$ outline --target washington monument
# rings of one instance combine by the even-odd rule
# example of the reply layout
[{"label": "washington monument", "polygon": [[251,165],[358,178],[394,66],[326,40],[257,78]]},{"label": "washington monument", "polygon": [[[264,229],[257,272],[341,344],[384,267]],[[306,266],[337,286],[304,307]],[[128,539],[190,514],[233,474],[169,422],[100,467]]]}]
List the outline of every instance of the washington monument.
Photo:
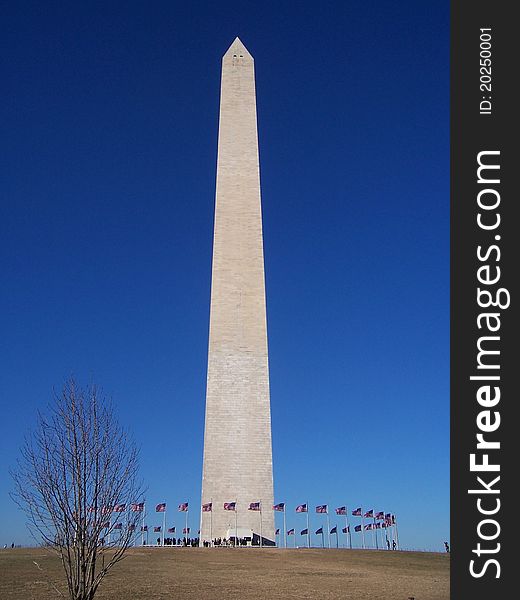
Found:
[{"label": "washington monument", "polygon": [[263,536],[265,544],[274,540],[272,452],[262,223],[254,68],[254,59],[237,37],[222,59],[222,67],[212,273],[202,492],[201,540],[235,537],[250,537],[252,533]]}]

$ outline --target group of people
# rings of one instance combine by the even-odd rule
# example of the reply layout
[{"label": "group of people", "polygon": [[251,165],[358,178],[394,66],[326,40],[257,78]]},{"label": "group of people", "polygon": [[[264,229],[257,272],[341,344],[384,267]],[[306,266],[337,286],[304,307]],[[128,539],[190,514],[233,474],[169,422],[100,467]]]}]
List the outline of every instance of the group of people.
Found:
[{"label": "group of people", "polygon": [[[188,546],[195,547],[199,547],[199,538],[177,538],[179,539],[173,538],[168,537],[164,539],[164,546],[182,546],[186,547]],[[159,536],[157,539],[157,545],[162,545],[162,541]]]},{"label": "group of people", "polygon": [[[218,537],[213,540],[213,543],[206,541],[203,542],[204,547],[211,547],[212,545],[216,547],[223,546],[223,547],[230,546],[235,546],[235,538],[233,537],[229,539],[223,538]],[[251,538],[247,539],[248,538],[238,538],[238,546],[246,546]],[[252,545],[255,545],[254,540]]]},{"label": "group of people", "polygon": [[[158,537],[156,541],[157,546],[171,546],[198,547],[200,544],[200,538],[178,538],[178,539],[169,537],[165,538],[163,543],[161,537]],[[202,543],[203,547],[209,547],[213,546],[218,547],[235,547],[235,538],[228,539],[219,537],[214,539],[212,544],[210,541],[204,540]],[[248,538],[239,538],[238,543],[239,546],[246,546],[248,542]]]}]

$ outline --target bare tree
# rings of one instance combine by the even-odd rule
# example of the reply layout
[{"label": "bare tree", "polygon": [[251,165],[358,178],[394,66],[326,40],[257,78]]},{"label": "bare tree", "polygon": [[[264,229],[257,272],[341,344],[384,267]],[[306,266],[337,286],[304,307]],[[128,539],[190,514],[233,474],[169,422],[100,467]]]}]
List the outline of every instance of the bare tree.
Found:
[{"label": "bare tree", "polygon": [[15,486],[12,496],[28,517],[30,529],[35,537],[58,553],[65,571],[70,600],[92,600],[102,579],[114,565],[122,559],[135,538],[141,515],[139,510],[143,501],[143,489],[138,477],[138,450],[126,432],[118,423],[112,405],[101,396],[94,385],[83,389],[71,378],[60,393],[55,395],[47,416],[39,413],[35,431],[25,441],[17,467],[12,473]]}]

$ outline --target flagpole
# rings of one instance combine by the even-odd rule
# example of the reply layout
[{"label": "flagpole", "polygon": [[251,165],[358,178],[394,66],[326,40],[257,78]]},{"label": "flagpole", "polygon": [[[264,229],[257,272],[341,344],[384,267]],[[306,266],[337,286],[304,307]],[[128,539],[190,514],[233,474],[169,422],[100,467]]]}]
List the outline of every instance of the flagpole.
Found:
[{"label": "flagpole", "polygon": [[330,537],[330,524],[328,511],[328,507],[327,505],[327,509],[326,518],[327,522],[328,540],[328,546],[329,550],[331,548]]},{"label": "flagpole", "polygon": [[144,504],[143,509],[143,515],[141,531],[142,535],[142,546],[144,546],[144,539],[145,533],[144,528],[145,524],[146,506],[146,504]]},{"label": "flagpole", "polygon": [[187,507],[185,518],[185,537],[186,547],[188,544],[188,516],[189,506]]},{"label": "flagpole", "polygon": [[389,526],[386,518],[386,514],[385,512],[386,534],[387,539],[389,539],[389,543],[387,544],[387,548],[391,550],[392,549],[392,545],[393,537],[391,527],[389,529]]},{"label": "flagpole", "polygon": [[336,526],[336,547],[339,548],[339,541],[338,537],[339,538],[338,534],[337,525]]},{"label": "flagpole", "polygon": [[361,508],[361,512],[362,526],[361,530],[362,534],[362,545],[363,549],[365,549],[365,545],[364,526],[364,513],[362,507]]},{"label": "flagpole", "polygon": [[349,542],[350,549],[352,549],[352,541],[351,532],[349,524],[348,511],[348,505],[346,508],[346,521],[348,534]]},{"label": "flagpole", "polygon": [[166,506],[163,515],[163,519],[162,536],[162,546],[164,546],[164,536],[165,532],[166,516]]},{"label": "flagpole", "polygon": [[399,551],[400,547],[399,538],[398,534],[397,521],[397,520],[395,516],[396,515],[392,515],[392,519],[394,523],[396,532],[397,544],[397,548]]},{"label": "flagpole", "polygon": [[210,547],[213,546],[213,542],[212,525],[212,512],[213,512],[212,508],[213,502],[211,497],[210,503],[211,501],[210,522]]},{"label": "flagpole", "polygon": [[235,503],[235,548],[239,547],[238,546],[238,534],[237,515],[237,509],[238,501],[236,498]]},{"label": "flagpole", "polygon": [[286,523],[286,507],[284,502],[283,518],[283,522],[284,540],[284,548],[287,549],[287,542]]},{"label": "flagpole", "polygon": [[308,537],[307,544],[308,548],[310,548],[310,535],[309,516],[309,504],[307,501],[306,505],[307,511],[307,539]]},{"label": "flagpole", "polygon": [[262,527],[262,502],[260,499],[260,547],[261,549],[264,544],[264,533]]}]

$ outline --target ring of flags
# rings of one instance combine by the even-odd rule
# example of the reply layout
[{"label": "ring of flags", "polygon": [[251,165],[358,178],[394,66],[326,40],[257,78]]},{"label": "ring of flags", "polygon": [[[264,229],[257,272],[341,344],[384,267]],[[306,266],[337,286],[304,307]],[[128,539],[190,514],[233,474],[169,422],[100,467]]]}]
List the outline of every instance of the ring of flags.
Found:
[{"label": "ring of flags", "polygon": [[[395,526],[396,541],[392,536],[392,545],[395,550],[399,545],[398,540],[396,515],[372,509],[364,511],[359,507],[351,511],[352,516],[362,518],[362,523],[354,526],[353,531],[357,533],[374,531],[377,548],[377,530],[386,530]],[[101,527],[106,529],[121,530],[125,527],[122,521],[110,522],[111,512],[120,514],[126,511],[143,513],[143,520],[140,530],[142,535],[149,531],[148,525],[144,523],[145,513],[145,501],[131,504],[121,503],[111,506],[89,507],[88,510],[108,517],[108,521],[102,521]],[[315,507],[316,514],[327,514],[327,527],[325,531],[322,525],[315,531],[315,535],[320,535],[324,536],[326,531],[328,535],[338,535],[338,526],[334,525],[331,529],[328,523],[329,510],[327,503]],[[344,516],[347,522],[340,532],[350,537],[352,529],[348,521],[348,510],[345,505],[334,509],[336,516]],[[178,505],[178,512],[186,512],[186,526],[181,530],[185,536],[191,532],[187,522],[189,507],[189,502],[184,502]],[[153,532],[158,533],[166,531],[171,534],[176,532],[175,526],[167,528],[165,523],[161,526],[153,526]],[[223,510],[237,512],[237,501],[223,502]],[[260,500],[247,504],[247,510],[261,512],[262,508]],[[272,511],[286,513],[286,503],[282,502],[272,505]],[[306,502],[295,507],[295,513],[309,513],[309,507]],[[202,503],[201,512],[210,512],[214,511],[213,502]],[[155,506],[155,513],[166,513],[167,503],[160,503]],[[309,536],[310,530],[308,526],[300,531],[300,536]],[[293,527],[285,531],[286,536],[295,536],[295,528]],[[133,531],[137,530],[135,524],[127,524],[127,529]],[[275,536],[283,536],[283,531],[278,527],[275,532]],[[387,547],[390,548],[389,535],[385,533]],[[371,519],[370,523],[364,523],[364,519]],[[284,515],[284,530],[285,528],[285,513]]]}]

